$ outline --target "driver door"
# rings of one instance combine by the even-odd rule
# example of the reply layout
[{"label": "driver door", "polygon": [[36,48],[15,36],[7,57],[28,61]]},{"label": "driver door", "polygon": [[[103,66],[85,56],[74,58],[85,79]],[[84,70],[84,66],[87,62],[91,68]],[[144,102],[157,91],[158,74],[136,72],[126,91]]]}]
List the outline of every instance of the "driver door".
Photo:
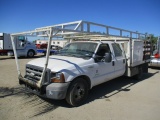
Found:
[{"label": "driver door", "polygon": [[97,68],[96,70],[95,79],[96,77],[95,83],[96,85],[107,81],[113,78],[114,76],[114,67],[112,63],[112,59],[111,62],[105,62],[105,53],[110,52],[110,49],[109,44],[104,44],[104,43],[100,45],[98,50],[96,54],[97,57],[98,55],[98,60],[96,61],[99,61],[95,63],[97,67],[95,68]]},{"label": "driver door", "polygon": [[24,36],[18,36],[16,39],[17,43],[16,41],[17,45],[17,49],[24,49],[26,45],[26,41]]}]

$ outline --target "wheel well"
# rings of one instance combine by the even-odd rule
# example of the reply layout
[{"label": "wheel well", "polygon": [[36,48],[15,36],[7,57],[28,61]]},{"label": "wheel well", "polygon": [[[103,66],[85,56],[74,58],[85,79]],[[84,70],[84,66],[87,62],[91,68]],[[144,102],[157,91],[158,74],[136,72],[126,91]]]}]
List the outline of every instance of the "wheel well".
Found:
[{"label": "wheel well", "polygon": [[90,90],[91,86],[91,82],[89,77],[85,75],[80,75],[82,76],[79,76],[75,78],[74,79],[73,81],[77,79],[78,78],[82,78],[86,80]]}]

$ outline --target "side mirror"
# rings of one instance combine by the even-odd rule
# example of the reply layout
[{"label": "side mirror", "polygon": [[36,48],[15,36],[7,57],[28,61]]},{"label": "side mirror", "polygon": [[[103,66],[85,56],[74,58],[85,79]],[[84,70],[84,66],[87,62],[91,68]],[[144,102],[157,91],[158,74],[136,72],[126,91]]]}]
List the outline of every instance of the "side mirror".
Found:
[{"label": "side mirror", "polygon": [[105,53],[105,62],[111,62],[112,59],[111,52],[107,53]]},{"label": "side mirror", "polygon": [[21,47],[24,47],[24,43],[25,45],[24,41],[21,41],[20,43]]}]

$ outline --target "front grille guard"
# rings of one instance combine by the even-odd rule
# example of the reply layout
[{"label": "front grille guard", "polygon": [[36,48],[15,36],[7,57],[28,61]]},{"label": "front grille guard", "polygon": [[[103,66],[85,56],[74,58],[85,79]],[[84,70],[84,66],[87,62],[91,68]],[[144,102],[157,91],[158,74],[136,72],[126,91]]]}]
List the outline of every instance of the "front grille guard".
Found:
[{"label": "front grille guard", "polygon": [[[30,79],[36,82],[39,81],[42,75],[43,69],[43,67],[40,67],[32,65],[27,64],[26,67],[26,77],[24,78],[30,77],[28,78],[32,78]],[[43,84],[51,82],[50,81],[50,76],[51,70],[47,68],[45,72],[44,79],[42,83]]]},{"label": "front grille guard", "polygon": [[36,82],[30,80],[25,78],[26,77],[22,77],[20,74],[18,78],[19,78],[19,84],[24,84],[26,88],[27,91],[35,94],[41,96],[45,97],[46,89],[47,84],[46,86],[46,84],[42,84],[41,87],[38,86]]},{"label": "front grille guard", "polygon": [[[42,75],[43,69],[44,68],[32,65],[27,64],[26,67],[26,72],[24,77],[21,76],[23,75],[19,75],[19,80],[20,82],[18,83],[23,84],[23,83],[29,85],[33,87],[39,88],[39,86],[37,86],[37,84],[40,80]],[[45,72],[44,79],[42,81],[42,85],[46,85],[50,83],[50,76],[51,70],[47,68]],[[34,75],[31,75],[32,74]]]},{"label": "front grille guard", "polygon": [[18,78],[19,80],[19,84],[27,84],[33,87],[39,88],[40,87],[36,84],[37,83],[26,78],[22,77],[22,75],[19,75]]}]

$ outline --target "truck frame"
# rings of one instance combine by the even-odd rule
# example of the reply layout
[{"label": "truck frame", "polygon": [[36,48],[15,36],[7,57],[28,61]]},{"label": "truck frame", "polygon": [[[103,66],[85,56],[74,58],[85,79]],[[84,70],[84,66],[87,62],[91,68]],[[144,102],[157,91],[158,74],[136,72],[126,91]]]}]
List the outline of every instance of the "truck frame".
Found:
[{"label": "truck frame", "polygon": [[[83,41],[99,41],[101,42],[106,41],[110,41],[122,43],[122,45],[125,49],[124,48],[124,52],[127,52],[126,61],[126,68],[125,75],[130,77],[135,76],[139,79],[140,79],[143,71],[148,72],[148,64],[150,61],[150,41],[149,37],[150,38],[148,34],[144,34],[137,32],[132,31],[114,27],[109,26],[101,24],[85,21],[80,20],[80,21],[71,22],[67,23],[60,24],[38,28],[34,30],[25,32],[15,33],[11,34],[12,45],[14,51],[16,64],[17,68],[18,76],[20,84],[23,82],[31,86],[33,86],[39,89],[41,89],[43,81],[44,81],[49,59],[51,44],[51,42],[52,38],[61,37],[70,41],[80,40]],[[17,55],[14,42],[14,37],[18,35],[44,37],[48,37],[48,45],[47,50],[44,67],[43,66],[42,74],[39,81],[35,83],[35,82],[29,80],[22,76],[19,66]],[[140,59],[136,57],[137,55],[141,56]],[[143,46],[143,50],[140,50],[142,46]],[[114,65],[114,60],[113,63]]]}]

